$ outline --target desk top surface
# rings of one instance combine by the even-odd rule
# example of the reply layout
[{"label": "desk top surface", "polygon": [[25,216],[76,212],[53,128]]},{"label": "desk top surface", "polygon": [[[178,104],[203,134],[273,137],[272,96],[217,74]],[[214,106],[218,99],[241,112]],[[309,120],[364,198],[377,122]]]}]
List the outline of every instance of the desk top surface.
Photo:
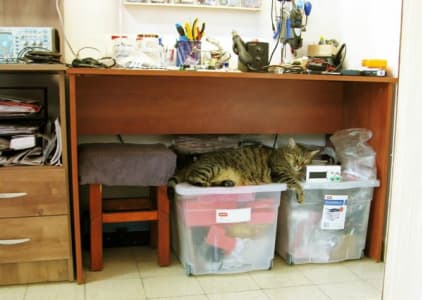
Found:
[{"label": "desk top surface", "polygon": [[391,77],[361,76],[324,75],[306,74],[284,74],[245,72],[213,71],[189,71],[167,70],[134,70],[113,68],[111,69],[87,68],[69,68],[66,72],[70,75],[78,76],[85,75],[104,76],[108,75],[113,76],[125,76],[176,77],[218,78],[228,78],[251,79],[298,80],[334,81],[349,82],[363,82],[386,83],[393,83],[397,82],[397,78]]}]

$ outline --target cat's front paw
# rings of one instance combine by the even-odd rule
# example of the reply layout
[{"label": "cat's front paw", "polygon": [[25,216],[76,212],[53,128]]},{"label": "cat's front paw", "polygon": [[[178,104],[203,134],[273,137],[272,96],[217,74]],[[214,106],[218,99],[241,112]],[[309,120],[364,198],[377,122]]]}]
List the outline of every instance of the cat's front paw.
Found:
[{"label": "cat's front paw", "polygon": [[222,182],[222,186],[228,187],[232,187],[235,186],[235,182],[231,180],[225,180]]},{"label": "cat's front paw", "polygon": [[192,179],[188,178],[187,182],[190,184],[195,186],[206,187],[210,186],[211,185],[207,182],[196,179]]},{"label": "cat's front paw", "polygon": [[303,191],[297,191],[297,201],[300,205],[301,204],[304,202],[304,195]]}]

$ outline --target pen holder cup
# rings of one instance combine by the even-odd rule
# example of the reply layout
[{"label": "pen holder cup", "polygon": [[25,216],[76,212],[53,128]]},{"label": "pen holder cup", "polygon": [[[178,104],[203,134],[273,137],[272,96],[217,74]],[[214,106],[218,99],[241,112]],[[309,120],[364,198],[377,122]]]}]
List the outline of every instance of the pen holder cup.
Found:
[{"label": "pen holder cup", "polygon": [[178,41],[176,45],[177,52],[176,59],[176,64],[177,66],[186,65],[199,65],[201,62],[201,41]]}]

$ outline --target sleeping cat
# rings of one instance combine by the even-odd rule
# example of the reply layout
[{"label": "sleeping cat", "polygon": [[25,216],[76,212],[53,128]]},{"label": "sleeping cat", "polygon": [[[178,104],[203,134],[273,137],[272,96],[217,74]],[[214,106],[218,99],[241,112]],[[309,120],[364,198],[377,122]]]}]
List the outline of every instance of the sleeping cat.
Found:
[{"label": "sleeping cat", "polygon": [[270,183],[274,182],[279,183],[286,183],[289,188],[294,190],[297,194],[297,199],[299,203],[303,202],[304,198],[303,190],[300,184],[303,174],[305,166],[311,163],[312,159],[319,153],[319,150],[306,150],[303,146],[296,143],[291,137],[287,145],[278,149],[273,149],[262,145],[256,146],[246,146],[234,149],[226,149],[214,152],[206,153],[201,156],[194,162],[177,172],[169,181],[169,186],[173,187],[179,182],[187,182],[193,185],[206,187],[215,186],[224,186],[228,187],[242,185],[254,185]]}]

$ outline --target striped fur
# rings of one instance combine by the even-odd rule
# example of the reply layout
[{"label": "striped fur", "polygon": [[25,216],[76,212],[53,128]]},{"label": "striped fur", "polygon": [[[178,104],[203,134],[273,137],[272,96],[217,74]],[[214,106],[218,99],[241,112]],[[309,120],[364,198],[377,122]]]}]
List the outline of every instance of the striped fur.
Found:
[{"label": "striped fur", "polygon": [[179,182],[187,182],[194,185],[206,187],[215,186],[226,186],[253,185],[269,183],[273,182],[286,183],[289,188],[296,191],[298,202],[303,202],[303,191],[300,185],[300,182],[303,176],[304,166],[310,163],[319,151],[308,151],[302,146],[298,144],[291,138],[287,146],[275,150],[271,148],[263,146],[247,146],[234,149],[227,149],[205,154],[187,167],[177,172],[175,176],[170,179],[169,186],[172,187]]}]

